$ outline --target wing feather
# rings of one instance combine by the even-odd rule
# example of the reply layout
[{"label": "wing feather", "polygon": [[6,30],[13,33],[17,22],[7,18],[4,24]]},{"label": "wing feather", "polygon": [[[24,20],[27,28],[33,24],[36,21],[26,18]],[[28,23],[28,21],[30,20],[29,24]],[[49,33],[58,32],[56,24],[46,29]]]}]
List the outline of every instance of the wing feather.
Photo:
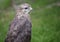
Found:
[{"label": "wing feather", "polygon": [[25,17],[21,17],[20,19],[15,18],[11,24],[10,25],[7,36],[5,42],[14,42],[15,38],[16,39],[19,32],[22,32],[23,28],[23,26],[25,23],[27,19]]}]

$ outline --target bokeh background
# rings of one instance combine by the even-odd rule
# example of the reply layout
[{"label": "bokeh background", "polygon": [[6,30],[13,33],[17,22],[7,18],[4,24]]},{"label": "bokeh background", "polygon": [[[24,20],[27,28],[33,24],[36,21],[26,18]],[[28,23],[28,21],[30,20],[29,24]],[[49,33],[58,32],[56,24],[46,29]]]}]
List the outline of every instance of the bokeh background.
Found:
[{"label": "bokeh background", "polygon": [[[31,42],[60,42],[60,0],[15,0],[16,4],[24,3],[25,2],[29,2],[27,3],[31,4],[32,8],[33,6],[33,11],[31,13],[32,27],[32,37]],[[9,28],[9,25],[11,21],[14,17],[15,13],[14,8],[12,6],[12,1],[10,0],[0,0],[0,42],[4,42],[7,32]]]}]

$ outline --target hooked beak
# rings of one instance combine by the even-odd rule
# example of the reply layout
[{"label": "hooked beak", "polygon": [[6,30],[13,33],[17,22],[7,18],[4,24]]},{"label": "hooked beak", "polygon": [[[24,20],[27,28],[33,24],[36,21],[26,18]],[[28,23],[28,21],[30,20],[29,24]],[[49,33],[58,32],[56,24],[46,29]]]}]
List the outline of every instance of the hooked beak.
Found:
[{"label": "hooked beak", "polygon": [[32,10],[31,6],[30,9],[31,10]]}]

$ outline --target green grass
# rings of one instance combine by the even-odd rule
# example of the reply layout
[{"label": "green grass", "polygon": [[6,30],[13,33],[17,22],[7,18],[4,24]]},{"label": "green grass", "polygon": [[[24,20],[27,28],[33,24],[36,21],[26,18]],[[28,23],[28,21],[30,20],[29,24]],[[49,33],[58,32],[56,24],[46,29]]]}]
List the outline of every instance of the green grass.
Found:
[{"label": "green grass", "polygon": [[10,21],[13,19],[14,13],[12,10],[10,11],[2,11],[2,13],[0,15],[0,42],[4,42],[4,40],[6,36],[9,26]]},{"label": "green grass", "polygon": [[0,0],[0,10],[5,9],[11,5],[11,0]]},{"label": "green grass", "polygon": [[[60,42],[60,6],[55,6],[57,5],[52,6],[52,4],[60,0],[49,0],[51,1],[47,0],[40,0],[36,1],[38,0],[28,1],[29,0],[25,1],[29,3],[32,5],[33,9],[32,14],[31,12],[32,26],[32,37],[31,42]],[[5,36],[6,38],[7,31],[9,27],[9,23],[10,23],[14,16],[14,11],[10,10],[8,11],[2,11],[0,14],[0,42],[4,42]],[[50,5],[52,7],[47,7]]]},{"label": "green grass", "polygon": [[60,35],[59,37],[60,33],[60,26],[59,22],[60,24],[59,20],[60,22],[60,16],[59,15],[60,11],[59,13],[60,9],[57,5],[56,7],[53,7],[49,9],[45,9],[40,12],[40,10],[37,10],[34,14],[33,12],[34,16],[31,17],[33,18],[32,21],[33,25],[32,32],[32,42],[60,42]]}]

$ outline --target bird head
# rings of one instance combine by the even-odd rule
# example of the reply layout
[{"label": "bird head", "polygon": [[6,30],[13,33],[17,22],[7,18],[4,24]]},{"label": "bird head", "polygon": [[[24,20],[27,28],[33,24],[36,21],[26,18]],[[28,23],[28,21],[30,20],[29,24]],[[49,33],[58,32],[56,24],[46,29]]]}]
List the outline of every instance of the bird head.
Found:
[{"label": "bird head", "polygon": [[26,3],[19,5],[17,9],[19,13],[20,12],[21,12],[25,14],[28,14],[32,9],[31,5],[27,4],[29,3]]}]

